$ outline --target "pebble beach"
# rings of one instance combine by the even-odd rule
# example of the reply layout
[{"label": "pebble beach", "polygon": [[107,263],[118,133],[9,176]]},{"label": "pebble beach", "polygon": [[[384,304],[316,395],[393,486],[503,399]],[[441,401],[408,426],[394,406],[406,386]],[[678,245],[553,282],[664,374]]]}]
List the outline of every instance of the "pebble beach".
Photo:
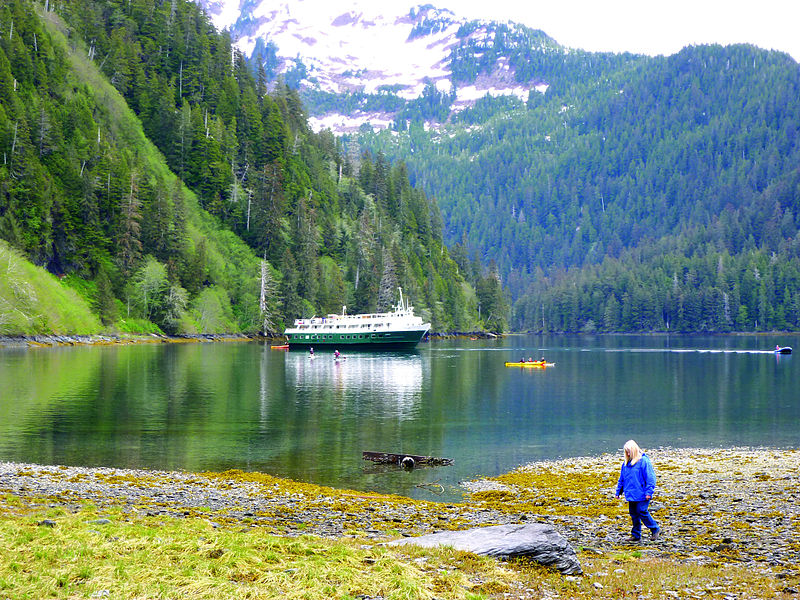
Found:
[{"label": "pebble beach", "polygon": [[[363,537],[378,541],[444,530],[505,523],[546,522],[555,526],[574,547],[601,554],[626,545],[630,525],[625,504],[613,497],[620,457],[604,455],[531,463],[501,477],[464,482],[464,502],[444,504],[349,490],[340,490],[240,471],[200,474],[196,473],[0,463],[0,510],[21,512],[33,507],[48,506],[76,510],[88,502],[99,508],[114,506],[139,515],[180,518],[203,517],[218,527],[237,526],[258,527],[279,535],[309,534],[324,537]],[[647,451],[656,468],[659,484],[650,510],[663,527],[663,540],[641,543],[641,552],[683,561],[749,564],[782,577],[797,577],[800,563],[800,474],[798,470],[800,451],[761,448],[689,449],[658,448]]]}]

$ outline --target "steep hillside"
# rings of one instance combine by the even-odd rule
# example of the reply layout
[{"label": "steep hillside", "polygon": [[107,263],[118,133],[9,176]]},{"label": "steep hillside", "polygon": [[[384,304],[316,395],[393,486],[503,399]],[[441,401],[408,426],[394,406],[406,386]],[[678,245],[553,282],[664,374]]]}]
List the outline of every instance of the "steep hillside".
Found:
[{"label": "steep hillside", "polygon": [[[0,143],[6,160],[0,166],[0,236],[50,272],[68,277],[92,302],[106,326],[118,327],[123,316],[144,319],[169,332],[257,331],[267,322],[270,330],[297,316],[339,311],[344,303],[352,310],[375,310],[393,301],[392,292],[399,284],[438,329],[478,327],[476,294],[463,280],[443,244],[437,203],[410,186],[403,163],[391,164],[381,156],[345,157],[331,136],[310,133],[298,95],[282,85],[267,95],[264,78],[254,77],[225,34],[218,34],[193,3],[113,0],[48,5],[50,12],[38,12],[28,0],[13,0],[0,8]],[[262,279],[259,256],[270,261],[264,281],[269,291],[266,314],[260,313],[258,301]]]},{"label": "steep hillside", "polygon": [[8,334],[29,335],[44,333],[66,334],[98,334],[101,330],[100,321],[86,302],[82,300],[76,292],[62,285],[55,277],[44,270],[33,265],[8,246],[7,242],[0,239],[0,335]]}]

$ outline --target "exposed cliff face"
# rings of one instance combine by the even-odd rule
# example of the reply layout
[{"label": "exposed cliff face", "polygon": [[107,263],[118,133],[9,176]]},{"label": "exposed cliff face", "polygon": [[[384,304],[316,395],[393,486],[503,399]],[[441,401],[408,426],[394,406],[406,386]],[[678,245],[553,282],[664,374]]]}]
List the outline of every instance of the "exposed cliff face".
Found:
[{"label": "exposed cliff face", "polygon": [[[512,95],[525,100],[531,90],[543,92],[548,82],[540,79],[516,81],[515,70],[508,57],[511,44],[535,42],[544,50],[558,46],[547,36],[518,25],[468,21],[445,9],[389,3],[358,3],[346,0],[294,0],[277,4],[266,0],[199,0],[219,28],[229,27],[239,47],[247,56],[264,62],[272,75],[282,74],[304,89],[333,95],[348,94],[384,95],[399,99],[390,108],[368,109],[365,102],[355,108],[336,110],[310,105],[312,127],[320,129],[326,127],[342,132],[370,123],[374,127],[386,127],[393,121],[403,103],[420,98],[430,86],[447,97],[452,111],[461,110],[487,95]],[[493,55],[493,63],[465,81],[454,81],[453,64],[455,56],[482,59],[487,51]],[[499,27],[503,27],[502,48],[495,44]]]}]

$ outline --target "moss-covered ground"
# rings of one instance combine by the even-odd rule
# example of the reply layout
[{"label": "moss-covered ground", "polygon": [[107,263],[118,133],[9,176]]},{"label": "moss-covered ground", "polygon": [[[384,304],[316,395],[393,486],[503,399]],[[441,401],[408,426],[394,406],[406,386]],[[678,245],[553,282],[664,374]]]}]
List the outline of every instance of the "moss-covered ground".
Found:
[{"label": "moss-covered ground", "polygon": [[[626,544],[629,525],[626,506],[613,495],[619,461],[614,455],[531,464],[494,479],[471,482],[465,501],[449,505],[347,490],[338,490],[241,471],[201,474],[0,464],[0,598],[402,598],[475,599],[541,598],[792,598],[800,588],[800,535],[796,502],[798,452],[765,449],[681,450],[660,449],[649,452],[660,477],[652,512],[664,529],[663,541]],[[549,522],[568,538],[578,553],[585,576],[568,577],[525,561],[500,562],[455,551],[384,547],[379,543],[400,536],[508,522]]]}]

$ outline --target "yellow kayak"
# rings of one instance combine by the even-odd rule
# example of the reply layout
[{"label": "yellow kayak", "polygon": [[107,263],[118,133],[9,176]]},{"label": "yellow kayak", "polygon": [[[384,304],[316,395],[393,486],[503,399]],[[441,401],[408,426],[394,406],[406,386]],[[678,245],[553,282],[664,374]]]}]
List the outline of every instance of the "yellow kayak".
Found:
[{"label": "yellow kayak", "polygon": [[525,362],[505,362],[505,367],[537,367],[541,368],[550,367],[555,365],[555,363],[543,361],[527,361]]}]

